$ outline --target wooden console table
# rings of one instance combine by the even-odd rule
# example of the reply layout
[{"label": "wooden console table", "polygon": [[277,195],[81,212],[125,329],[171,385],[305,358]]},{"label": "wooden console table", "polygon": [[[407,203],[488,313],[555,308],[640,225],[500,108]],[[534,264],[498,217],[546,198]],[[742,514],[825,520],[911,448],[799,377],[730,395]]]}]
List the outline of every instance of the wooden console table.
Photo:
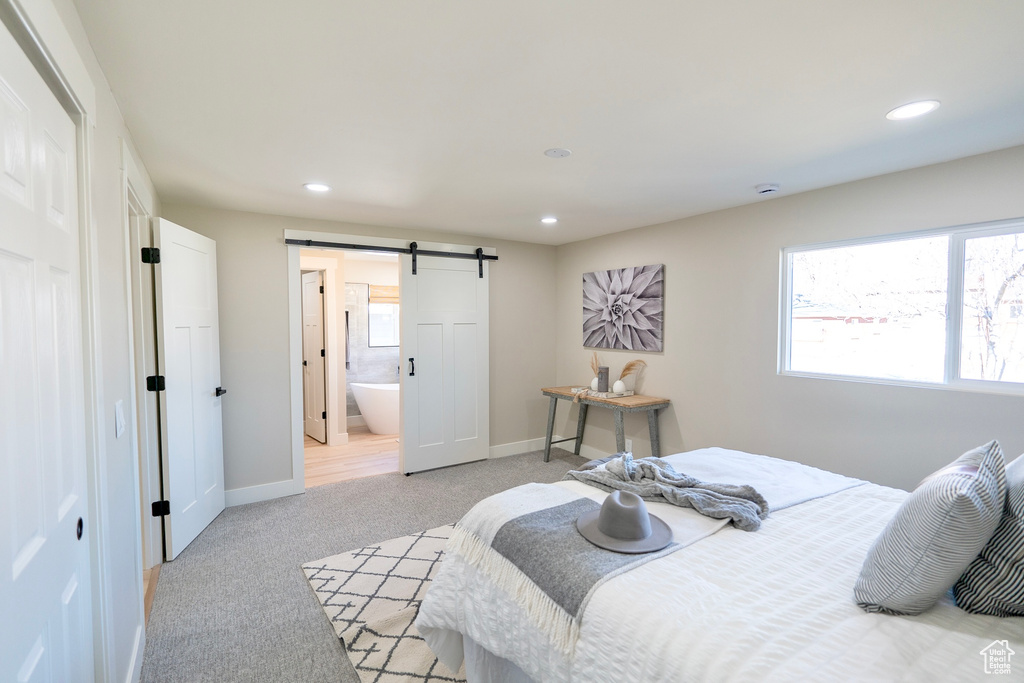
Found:
[{"label": "wooden console table", "polygon": [[647,412],[653,457],[660,457],[660,446],[658,422],[658,411],[671,403],[669,399],[638,395],[625,396],[614,398],[600,398],[593,396],[581,396],[576,436],[552,442],[556,410],[558,399],[572,401],[576,398],[571,386],[542,388],[542,393],[550,398],[550,403],[544,453],[544,462],[549,461],[551,444],[575,440],[574,453],[579,456],[589,406],[608,408],[613,411],[616,441],[616,452],[625,452],[624,413]]}]

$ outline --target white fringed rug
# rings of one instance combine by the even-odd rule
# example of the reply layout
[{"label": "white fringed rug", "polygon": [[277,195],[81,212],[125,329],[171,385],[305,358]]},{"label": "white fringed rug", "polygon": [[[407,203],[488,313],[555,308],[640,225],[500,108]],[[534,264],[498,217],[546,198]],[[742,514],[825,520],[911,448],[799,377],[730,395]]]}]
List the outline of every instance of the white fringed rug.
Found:
[{"label": "white fringed rug", "polygon": [[465,681],[464,670],[455,675],[437,659],[419,635],[413,623],[424,595],[443,557],[444,547],[454,525],[448,525],[304,564],[302,568],[363,683],[396,683],[400,681],[421,681],[425,683]]}]

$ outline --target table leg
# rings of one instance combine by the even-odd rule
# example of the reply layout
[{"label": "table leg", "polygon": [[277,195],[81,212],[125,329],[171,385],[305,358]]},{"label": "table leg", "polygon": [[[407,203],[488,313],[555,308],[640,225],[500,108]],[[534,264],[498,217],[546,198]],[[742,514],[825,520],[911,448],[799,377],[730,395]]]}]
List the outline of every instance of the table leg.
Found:
[{"label": "table leg", "polygon": [[658,409],[654,408],[647,411],[649,426],[652,455],[654,457],[660,457],[660,444],[658,418]]},{"label": "table leg", "polygon": [[550,404],[548,416],[548,420],[544,453],[544,462],[548,462],[550,458],[550,451],[556,412],[557,403],[558,399],[553,396],[550,399]]},{"label": "table leg", "polygon": [[582,443],[587,413],[589,406],[581,402],[579,412],[574,454],[579,455]]},{"label": "table leg", "polygon": [[613,411],[617,453],[621,453],[626,450],[625,445],[623,411],[616,408]]}]

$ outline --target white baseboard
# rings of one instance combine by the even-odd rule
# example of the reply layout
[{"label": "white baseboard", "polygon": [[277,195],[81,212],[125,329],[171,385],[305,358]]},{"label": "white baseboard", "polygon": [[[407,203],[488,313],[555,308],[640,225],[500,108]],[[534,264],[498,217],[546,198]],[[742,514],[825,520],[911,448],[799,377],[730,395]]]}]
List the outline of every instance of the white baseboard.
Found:
[{"label": "white baseboard", "polygon": [[[499,458],[544,449],[545,437],[491,446],[489,450],[489,458]],[[607,457],[613,454],[601,450],[583,443],[579,454],[589,460]],[[573,445],[570,441],[553,446],[572,450]],[[571,438],[556,435],[552,437],[553,441],[557,441],[563,438]]]},{"label": "white baseboard", "polygon": [[[228,507],[240,505],[304,493],[304,477],[297,480],[289,480],[229,490],[225,490],[225,500]],[[545,438],[536,438],[522,441],[490,446],[488,458],[500,458],[544,449]],[[584,444],[581,448],[580,455],[588,460],[606,457],[613,454]],[[552,439],[556,441],[564,437],[555,435]],[[361,415],[354,419],[362,420]],[[565,442],[571,448],[572,444]]]},{"label": "white baseboard", "polygon": [[337,446],[349,444],[349,436],[347,431],[345,432],[339,432],[327,435],[328,440],[327,445],[330,446]]},{"label": "white baseboard", "polygon": [[365,426],[366,424],[364,417],[360,414],[361,415],[347,416],[347,424],[348,428]]},{"label": "white baseboard", "polygon": [[545,438],[539,438],[490,446],[488,458],[500,458],[543,449],[545,441]]},{"label": "white baseboard", "polygon": [[304,473],[298,479],[288,480],[259,485],[228,490],[225,491],[225,502],[228,507],[263,501],[281,497],[303,493],[305,489],[304,482]]}]

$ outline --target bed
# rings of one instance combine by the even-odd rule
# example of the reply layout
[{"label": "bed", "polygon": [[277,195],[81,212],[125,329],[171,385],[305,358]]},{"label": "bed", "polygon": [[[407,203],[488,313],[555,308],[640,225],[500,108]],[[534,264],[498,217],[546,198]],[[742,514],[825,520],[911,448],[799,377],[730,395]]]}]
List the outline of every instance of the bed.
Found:
[{"label": "bed", "polygon": [[[568,631],[545,612],[527,606],[465,547],[450,541],[446,557],[423,602],[415,625],[440,660],[455,671],[464,660],[469,681],[771,681],[826,680],[902,681],[971,680],[986,678],[987,649],[994,645],[1018,653],[1017,673],[1024,671],[1024,617],[1004,618],[966,613],[947,596],[918,617],[867,613],[854,603],[853,588],[867,553],[909,493],[781,460],[721,449],[703,449],[664,458],[676,468],[706,481],[753,484],[769,502],[772,512],[757,531],[747,532],[680,507],[652,501],[647,507],[671,526],[680,547],[601,581],[588,593],[583,610]],[[514,502],[547,494],[557,500],[585,497],[599,503],[608,494],[576,480],[501,493],[506,505],[528,509],[530,504]],[[480,522],[497,503],[488,498],[466,516]]]}]

